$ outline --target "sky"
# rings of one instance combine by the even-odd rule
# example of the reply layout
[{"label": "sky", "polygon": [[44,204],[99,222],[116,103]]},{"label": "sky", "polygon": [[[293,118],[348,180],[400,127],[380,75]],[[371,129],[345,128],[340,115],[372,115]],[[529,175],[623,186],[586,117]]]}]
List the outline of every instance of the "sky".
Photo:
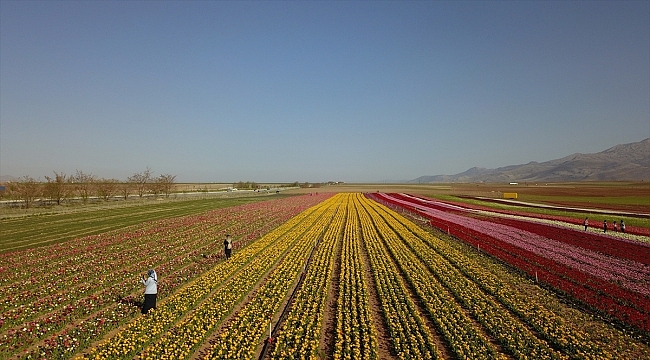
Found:
[{"label": "sky", "polygon": [[457,174],[475,166],[489,168],[555,159],[575,153],[592,153],[650,137],[650,1],[458,1],[322,1],[308,2],[182,1],[0,1],[0,175],[41,179],[59,173],[73,175],[78,171],[101,178],[124,180],[149,168],[154,175],[176,175],[176,182],[372,182],[411,180],[424,175]]}]

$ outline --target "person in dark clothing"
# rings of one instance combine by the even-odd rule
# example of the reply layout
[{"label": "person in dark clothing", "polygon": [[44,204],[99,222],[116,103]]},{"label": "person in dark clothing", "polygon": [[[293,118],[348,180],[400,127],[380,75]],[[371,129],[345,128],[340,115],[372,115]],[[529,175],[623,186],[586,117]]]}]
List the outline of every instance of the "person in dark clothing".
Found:
[{"label": "person in dark clothing", "polygon": [[623,220],[621,220],[620,223],[620,228],[622,233],[625,233],[625,224]]},{"label": "person in dark clothing", "polygon": [[157,289],[157,275],[154,269],[149,269],[147,275],[148,276],[142,275],[141,283],[145,286],[144,299],[144,303],[142,309],[142,314],[147,314],[150,309],[156,309]]},{"label": "person in dark clothing", "polygon": [[607,221],[608,220],[604,220],[603,223],[603,227],[604,233],[606,233],[608,228]]},{"label": "person in dark clothing", "polygon": [[226,235],[226,237],[224,241],[224,252],[227,260],[231,257],[232,251],[232,240],[230,235]]}]

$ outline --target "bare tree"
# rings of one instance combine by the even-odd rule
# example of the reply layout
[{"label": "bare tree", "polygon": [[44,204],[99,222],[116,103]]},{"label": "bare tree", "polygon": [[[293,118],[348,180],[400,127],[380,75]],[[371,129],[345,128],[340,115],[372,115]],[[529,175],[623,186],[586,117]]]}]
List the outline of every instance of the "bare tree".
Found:
[{"label": "bare tree", "polygon": [[118,190],[120,194],[124,199],[125,200],[127,200],[132,190],[132,183],[128,181],[127,182],[119,183],[118,186]]},{"label": "bare tree", "polygon": [[46,183],[43,190],[44,192],[44,196],[48,198],[52,201],[56,202],[57,205],[60,205],[62,201],[69,196],[70,192],[70,185],[71,179],[63,173],[54,172],[54,177],[45,176],[47,182]]},{"label": "bare tree", "polygon": [[150,182],[147,185],[148,192],[152,194],[156,197],[160,194],[163,193],[162,184],[160,181],[160,178],[152,178]]},{"label": "bare tree", "polygon": [[87,204],[88,199],[92,192],[92,187],[97,177],[91,174],[86,174],[79,170],[77,170],[76,175],[72,177],[72,181],[74,185],[75,190],[78,196],[82,198],[84,204]]},{"label": "bare tree", "polygon": [[107,201],[112,197],[116,195],[119,191],[119,180],[113,179],[101,179],[96,181],[96,188],[97,196]]},{"label": "bare tree", "polygon": [[42,188],[41,183],[29,176],[25,176],[20,178],[18,182],[11,182],[11,189],[13,194],[20,199],[23,200],[25,208],[30,208],[36,198],[42,195]]},{"label": "bare tree", "polygon": [[127,181],[133,185],[133,187],[140,198],[142,198],[149,189],[149,185],[152,179],[152,171],[148,166],[143,173],[136,173],[129,177]]},{"label": "bare tree", "polygon": [[165,174],[161,174],[157,179],[161,192],[164,193],[166,198],[168,198],[175,183],[175,181],[176,175]]}]

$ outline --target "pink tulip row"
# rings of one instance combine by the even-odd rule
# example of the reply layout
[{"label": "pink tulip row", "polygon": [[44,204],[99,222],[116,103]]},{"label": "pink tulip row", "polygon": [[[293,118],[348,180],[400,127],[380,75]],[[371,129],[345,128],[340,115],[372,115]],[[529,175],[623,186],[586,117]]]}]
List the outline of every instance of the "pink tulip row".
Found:
[{"label": "pink tulip row", "polygon": [[[530,218],[531,214],[526,214],[502,210],[488,211],[487,208],[470,205],[459,204],[428,199],[422,197],[409,195],[399,195],[415,201],[425,203],[432,208],[436,208],[448,212],[463,214],[471,213],[476,209],[487,213],[512,215],[517,214],[518,219],[501,216],[484,216],[484,220],[495,222],[538,234],[551,239],[616,257],[627,258],[650,266],[650,257],[648,253],[650,249],[650,243],[631,240],[602,233],[587,232],[563,226],[552,226],[534,221],[536,219],[544,219],[580,225],[582,220],[555,216],[542,215],[536,216],[532,221],[525,221],[521,218]],[[636,233],[641,235],[650,236],[650,229],[636,228],[626,233]]]},{"label": "pink tulip row", "polygon": [[[502,214],[528,217],[532,215],[528,212],[491,208],[486,206],[482,206],[474,204],[454,202],[445,200],[446,201],[433,200],[417,195],[408,195],[408,196],[421,199],[421,200],[434,202],[438,204],[446,204],[452,206],[457,206],[464,209],[478,210]],[[575,225],[583,225],[584,218],[543,214],[534,214],[535,218],[548,220],[559,221]],[[639,226],[627,225],[626,228],[626,233],[646,236],[650,236],[650,228],[640,227]],[[603,222],[591,219],[590,219],[588,227],[602,231],[603,227]]]},{"label": "pink tulip row", "polygon": [[650,298],[647,294],[650,282],[650,276],[645,264],[626,259],[602,255],[593,251],[563,243],[495,221],[486,221],[478,219],[465,212],[461,214],[455,206],[441,205],[431,201],[419,201],[412,197],[396,194],[374,194],[380,199],[391,204],[406,208],[430,219],[432,224],[527,272],[591,305],[608,312],[622,320],[646,330],[649,328]]},{"label": "pink tulip row", "polygon": [[[578,231],[530,222],[498,217],[483,217],[479,219],[467,216],[467,212],[458,211],[455,207],[428,202],[426,207],[422,207],[418,210],[428,216],[444,219],[451,222],[498,238],[511,244],[599,278],[619,284],[623,287],[650,296],[650,288],[646,285],[650,277],[650,265],[630,260],[626,258],[618,258],[570,244],[560,240],[565,240],[574,234],[583,235],[585,243],[604,236],[592,233],[584,234]],[[638,254],[642,257],[650,257],[650,244],[638,243],[628,247],[629,251]],[[407,204],[411,204],[414,198],[396,194],[394,198]],[[605,239],[612,242],[617,240],[610,238]],[[531,233],[528,228],[536,229]]]}]

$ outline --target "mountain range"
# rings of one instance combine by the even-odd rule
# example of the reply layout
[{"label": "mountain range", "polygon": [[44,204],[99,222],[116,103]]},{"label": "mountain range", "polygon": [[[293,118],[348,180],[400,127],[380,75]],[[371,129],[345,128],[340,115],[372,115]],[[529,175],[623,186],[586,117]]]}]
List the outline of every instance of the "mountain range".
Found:
[{"label": "mountain range", "polygon": [[650,180],[650,138],[638,142],[618,145],[601,152],[588,154],[576,153],[559,159],[542,162],[530,162],[526,164],[508,166],[492,169],[473,167],[464,172],[453,175],[445,175],[423,176],[406,182],[411,183],[477,182],[495,183],[510,182],[558,182],[581,181],[631,181]]}]

